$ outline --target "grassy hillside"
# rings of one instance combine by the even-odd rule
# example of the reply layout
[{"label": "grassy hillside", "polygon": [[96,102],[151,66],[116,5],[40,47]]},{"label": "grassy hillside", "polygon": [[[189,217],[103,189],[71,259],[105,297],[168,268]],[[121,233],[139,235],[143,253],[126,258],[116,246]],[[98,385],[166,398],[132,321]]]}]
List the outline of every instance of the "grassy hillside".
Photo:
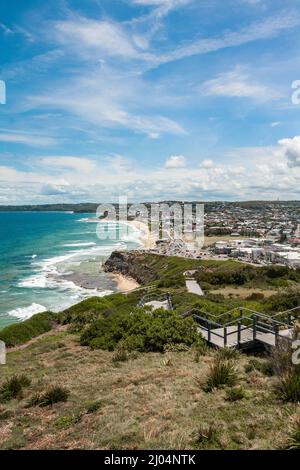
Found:
[{"label": "grassy hillside", "polygon": [[[237,375],[236,385],[204,391],[204,386],[218,352],[212,350],[201,356],[192,348],[182,352],[131,354],[120,362],[113,352],[89,349],[79,345],[79,337],[64,330],[50,332],[24,349],[9,353],[7,365],[1,367],[1,384],[15,374],[24,374],[30,381],[18,397],[0,404],[0,449],[205,449],[264,449],[285,448],[290,445],[299,414],[298,405],[281,401],[275,393],[276,376],[265,375],[268,371],[267,360],[243,355],[233,359]],[[60,386],[69,391],[67,401],[45,406],[39,406],[36,397],[54,386]]]},{"label": "grassy hillside", "polygon": [[[250,274],[242,263],[185,260],[178,258],[169,258],[136,253],[133,267],[162,293],[171,291],[174,313],[160,310],[153,312],[137,306],[145,290],[88,299],[57,314],[49,312],[36,315],[27,321],[9,326],[0,331],[0,338],[13,347],[8,352],[7,365],[1,366],[0,391],[0,449],[259,449],[300,448],[300,369],[291,365],[290,351],[281,351],[272,357],[264,355],[255,357],[226,350],[222,352],[209,348],[199,334],[192,318],[183,318],[181,314],[192,308],[200,308],[208,317],[242,305],[269,313],[300,305],[300,292],[295,280],[288,279],[292,286],[279,291],[273,286],[273,294],[267,298],[253,294],[244,299],[230,298],[208,292],[203,298],[186,292],[184,281],[184,271],[196,268],[196,277],[211,275],[210,282],[217,277],[224,278],[224,283]],[[254,279],[280,279],[279,272],[254,270]],[[280,276],[292,276],[281,270]]]},{"label": "grassy hillside", "polygon": [[195,277],[203,286],[205,290],[217,289],[226,286],[244,287],[264,289],[269,288],[274,289],[296,285],[300,282],[300,269],[292,270],[285,266],[280,266],[272,265],[264,267],[259,267],[246,264],[232,260],[198,260],[188,259],[172,256],[168,257],[150,253],[138,252],[114,252],[105,264],[107,270],[112,271],[114,270],[131,276],[144,285],[151,284],[155,284],[161,287],[176,288],[184,286],[184,272],[190,270],[196,270]]}]

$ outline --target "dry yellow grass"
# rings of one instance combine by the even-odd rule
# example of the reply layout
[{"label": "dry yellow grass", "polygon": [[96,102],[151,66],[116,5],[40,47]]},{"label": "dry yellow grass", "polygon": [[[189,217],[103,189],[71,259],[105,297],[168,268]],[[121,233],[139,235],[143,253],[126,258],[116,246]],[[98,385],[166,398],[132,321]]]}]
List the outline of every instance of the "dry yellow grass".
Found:
[{"label": "dry yellow grass", "polygon": [[[104,351],[92,351],[79,345],[77,336],[62,331],[42,337],[22,350],[9,353],[7,366],[1,366],[1,381],[15,373],[24,373],[32,379],[30,387],[25,389],[23,399],[0,404],[0,449],[191,449],[195,448],[258,449],[278,448],[285,444],[287,424],[297,411],[297,405],[285,405],[275,400],[272,391],[274,378],[266,377],[257,372],[245,373],[243,368],[250,358],[243,355],[236,361],[240,384],[244,385],[248,397],[236,402],[225,401],[226,391],[222,390],[205,393],[201,386],[207,375],[209,367],[216,353],[212,351],[195,363],[194,352],[134,354],[128,361],[115,364],[112,360],[112,353]],[[44,391],[51,384],[67,387],[71,392],[69,401],[43,408],[37,406],[25,407],[33,393]],[[213,430],[211,439],[206,438],[206,428]],[[88,412],[89,406],[98,402],[98,408]]]},{"label": "dry yellow grass", "polygon": [[210,291],[211,293],[216,294],[220,294],[224,295],[225,298],[234,297],[245,299],[253,294],[262,294],[266,297],[268,297],[272,296],[276,292],[275,290],[267,289],[261,289],[245,287],[234,287],[226,286],[228,287],[221,288],[214,290]]}]

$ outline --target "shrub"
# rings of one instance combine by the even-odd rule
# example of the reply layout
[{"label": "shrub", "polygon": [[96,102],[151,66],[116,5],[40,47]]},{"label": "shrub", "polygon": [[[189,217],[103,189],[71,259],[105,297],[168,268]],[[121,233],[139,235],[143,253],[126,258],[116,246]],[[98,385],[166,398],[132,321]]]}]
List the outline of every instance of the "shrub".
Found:
[{"label": "shrub", "polygon": [[300,402],[300,375],[299,371],[295,369],[281,377],[277,385],[277,393],[278,397],[284,401],[289,402]]},{"label": "shrub", "polygon": [[124,362],[128,360],[128,356],[127,351],[123,344],[121,343],[119,343],[116,348],[114,353],[112,357],[112,362]]},{"label": "shrub", "polygon": [[216,358],[213,363],[210,367],[209,373],[205,384],[203,388],[207,392],[211,391],[215,388],[219,388],[226,385],[231,386],[235,385],[237,380],[237,376],[235,368],[232,362],[227,360],[223,360],[218,358]]},{"label": "shrub", "polygon": [[201,341],[196,324],[192,318],[184,318],[177,313],[172,311],[158,310],[150,312],[142,308],[135,308],[130,314],[116,314],[110,317],[102,319],[92,323],[89,327],[85,329],[81,336],[81,344],[95,348],[113,350],[120,341],[127,347],[143,352],[163,352],[165,344],[184,344],[190,347],[193,343]]},{"label": "shrub", "polygon": [[263,300],[265,296],[264,295],[263,293],[259,292],[253,292],[252,294],[246,297],[246,300],[251,300],[258,301]]},{"label": "shrub", "polygon": [[115,315],[117,313],[129,313],[139,300],[136,293],[131,293],[127,295],[117,293],[102,297],[92,297],[81,302],[67,309],[58,315],[59,321],[62,323],[70,323],[75,324],[77,330],[82,330],[83,327],[103,318],[107,318]]},{"label": "shrub", "polygon": [[2,410],[4,411],[0,411],[0,422],[11,418],[13,417],[14,413],[12,410]]},{"label": "shrub", "polygon": [[41,395],[40,393],[36,393],[32,395],[28,402],[26,406],[26,408],[34,407],[39,405],[41,401]]},{"label": "shrub", "polygon": [[236,387],[228,388],[226,391],[226,398],[225,398],[227,401],[234,402],[242,399],[246,397],[246,393],[244,388],[241,386]]},{"label": "shrub", "polygon": [[196,447],[198,447],[202,448],[212,444],[217,443],[217,441],[219,433],[217,426],[214,424],[208,424],[204,423],[206,424],[201,424],[194,434],[196,434],[195,441]]},{"label": "shrub", "polygon": [[0,331],[0,340],[4,341],[7,347],[11,347],[25,343],[31,339],[51,330],[53,326],[54,320],[54,315],[50,312],[44,312],[33,316],[29,319],[22,322],[10,325],[6,327]]},{"label": "shrub", "polygon": [[25,375],[14,375],[3,383],[0,389],[0,402],[5,402],[17,398],[22,398],[23,392],[23,388],[30,386],[31,380]]},{"label": "shrub", "polygon": [[288,443],[288,448],[291,450],[300,450],[300,419],[298,419],[294,425],[292,427],[289,434]]},{"label": "shrub", "polygon": [[74,414],[76,415],[72,415],[62,416],[58,417],[54,422],[54,426],[59,430],[66,429],[73,425],[74,424],[78,423],[81,419],[81,416],[78,414]]},{"label": "shrub", "polygon": [[165,353],[180,352],[184,352],[189,351],[189,347],[186,344],[182,343],[172,344],[174,343],[166,343],[168,344],[164,345],[164,351]]},{"label": "shrub", "polygon": [[250,359],[248,363],[248,364],[245,365],[245,372],[248,373],[255,371],[258,371],[267,376],[271,376],[274,374],[273,367],[272,363],[270,361],[266,361],[262,362],[256,359]]},{"label": "shrub", "polygon": [[199,341],[201,342],[197,342],[193,345],[194,357],[194,362],[199,363],[201,355],[202,356],[203,356],[208,353],[208,345],[203,341]]},{"label": "shrub", "polygon": [[240,355],[239,351],[233,348],[220,348],[217,352],[216,356],[220,359],[229,360],[238,359],[238,358]]},{"label": "shrub", "polygon": [[39,399],[37,404],[41,407],[52,405],[59,402],[66,402],[68,399],[70,392],[66,388],[58,386],[53,386],[47,390],[44,394],[40,395]]},{"label": "shrub", "polygon": [[293,366],[292,361],[292,352],[290,342],[286,342],[284,339],[279,341],[276,348],[273,348],[270,356],[270,360],[274,373],[279,376],[288,374],[292,369]]},{"label": "shrub", "polygon": [[93,413],[99,410],[102,406],[102,402],[98,400],[99,401],[95,401],[88,404],[86,408],[86,413],[89,414]]}]

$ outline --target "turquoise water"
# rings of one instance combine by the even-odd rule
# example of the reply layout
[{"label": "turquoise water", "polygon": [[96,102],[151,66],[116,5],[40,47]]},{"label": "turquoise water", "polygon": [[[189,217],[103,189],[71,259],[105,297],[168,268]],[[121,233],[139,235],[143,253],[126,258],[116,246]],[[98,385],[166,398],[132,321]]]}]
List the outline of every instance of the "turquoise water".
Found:
[{"label": "turquoise water", "polygon": [[114,249],[134,249],[139,247],[138,232],[127,225],[110,222],[102,222],[100,227],[102,236],[97,236],[97,225],[99,231],[99,224],[89,221],[95,214],[79,214],[55,212],[0,212],[0,327],[28,318],[35,313],[46,310],[58,311],[92,295],[102,295],[117,290],[116,284],[101,269],[101,265]]}]

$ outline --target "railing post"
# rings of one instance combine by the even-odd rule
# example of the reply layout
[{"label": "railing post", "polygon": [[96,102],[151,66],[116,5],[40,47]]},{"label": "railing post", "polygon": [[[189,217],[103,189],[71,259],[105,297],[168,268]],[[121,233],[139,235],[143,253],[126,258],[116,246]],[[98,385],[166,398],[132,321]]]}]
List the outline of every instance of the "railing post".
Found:
[{"label": "railing post", "polygon": [[237,337],[238,342],[238,346],[240,345],[241,341],[241,321],[239,321],[238,324],[238,339]]},{"label": "railing post", "polygon": [[292,324],[292,318],[290,312],[288,315],[288,325],[291,326]]},{"label": "railing post", "polygon": [[277,324],[276,323],[274,327],[275,333],[275,345],[277,348],[278,343],[279,329],[279,325]]},{"label": "railing post", "polygon": [[256,314],[253,318],[253,341],[257,340],[256,339],[257,327],[257,317]]},{"label": "railing post", "polygon": [[224,327],[224,349],[227,345],[227,327]]},{"label": "railing post", "polygon": [[211,325],[212,324],[208,323],[208,342],[211,342]]}]

